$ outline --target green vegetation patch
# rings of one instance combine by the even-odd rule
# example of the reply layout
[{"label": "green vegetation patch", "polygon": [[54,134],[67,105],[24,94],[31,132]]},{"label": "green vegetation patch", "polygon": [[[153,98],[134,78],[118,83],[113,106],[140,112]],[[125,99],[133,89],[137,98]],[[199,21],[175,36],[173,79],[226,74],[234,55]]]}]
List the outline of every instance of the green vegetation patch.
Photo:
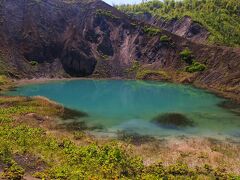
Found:
[{"label": "green vegetation patch", "polygon": [[116,16],[114,15],[113,15],[111,11],[103,10],[104,9],[100,9],[96,11],[96,14],[100,16],[103,16],[108,17],[114,19],[118,19],[120,18]]},{"label": "green vegetation patch", "polygon": [[240,46],[240,18],[239,14],[240,0],[180,0],[182,1],[174,0],[167,0],[163,1],[155,0],[151,0],[144,3],[137,4],[131,5],[124,5],[116,6],[118,9],[128,14],[132,14],[137,15],[141,14],[148,13],[155,17],[164,18],[167,20],[171,20],[175,18],[180,20],[182,18],[186,16],[190,16],[193,20],[193,21],[197,22],[207,29],[210,33],[210,36],[208,40],[210,43],[221,44],[231,46]]},{"label": "green vegetation patch", "polygon": [[127,69],[127,73],[129,73],[133,72],[134,73],[135,72],[136,73],[139,69],[141,66],[139,62],[135,60],[134,60],[130,68]]},{"label": "green vegetation patch", "polygon": [[193,60],[193,55],[192,51],[188,48],[185,48],[181,53],[180,51],[180,56],[182,60],[184,60],[187,64],[191,65]]},{"label": "green vegetation patch", "polygon": [[207,68],[206,67],[205,65],[198,62],[193,62],[191,65],[186,67],[185,70],[187,72],[192,73],[196,72],[203,71]]},{"label": "green vegetation patch", "polygon": [[145,69],[142,69],[138,70],[138,71],[136,75],[136,78],[139,79],[145,79],[149,76],[156,76],[163,80],[169,80],[170,78],[166,72],[161,70],[155,70]]},{"label": "green vegetation patch", "polygon": [[194,57],[192,52],[189,48],[185,48],[181,53],[180,51],[180,56],[182,60],[186,62],[188,65],[185,69],[186,72],[192,73],[196,72],[203,71],[206,69],[206,65],[202,64],[198,62],[197,63],[195,59],[194,61]]},{"label": "green vegetation patch", "polygon": [[[87,146],[76,146],[74,143],[67,139],[59,140],[46,134],[41,128],[29,128],[31,127],[21,125],[17,127],[7,126],[1,126],[0,129],[0,155],[3,164],[5,164],[7,170],[2,174],[2,177],[9,177],[9,173],[5,173],[10,172],[12,167],[7,167],[6,162],[10,162],[15,161],[13,155],[16,151],[19,154],[33,154],[40,157],[47,164],[48,168],[41,172],[35,172],[35,176],[39,178],[64,179],[80,179],[85,178],[96,179],[108,179],[124,177],[136,177],[138,172],[140,172],[143,167],[142,161],[138,158],[133,158],[129,156],[116,145],[111,145],[99,146],[94,144]],[[19,178],[22,174],[19,171]]]},{"label": "green vegetation patch", "polygon": [[143,29],[143,32],[150,36],[156,36],[160,34],[161,32],[162,31],[158,28],[157,28],[150,26],[145,26],[141,29]]},{"label": "green vegetation patch", "polygon": [[36,156],[41,157],[41,159],[46,165],[45,169],[39,172],[37,171],[32,175],[38,178],[55,179],[129,179],[144,179],[175,178],[195,178],[203,176],[203,177],[222,178],[233,178],[234,176],[220,170],[216,171],[209,166],[204,167],[197,170],[189,168],[186,164],[179,163],[168,166],[164,166],[160,163],[145,167],[141,159],[137,157],[132,157],[121,147],[115,144],[108,144],[101,146],[94,144],[83,146],[78,146],[68,139],[56,139],[56,138],[46,134],[41,128],[32,128],[21,125],[17,127],[7,126],[0,126],[0,158],[1,162],[5,167],[5,171],[1,173],[1,177],[12,179],[22,177],[25,169],[18,164],[14,158],[15,152],[19,155],[33,154]]},{"label": "green vegetation patch", "polygon": [[165,35],[162,35],[160,38],[160,42],[162,42],[167,43],[171,41],[171,38]]},{"label": "green vegetation patch", "polygon": [[7,85],[5,84],[9,83],[9,79],[4,75],[0,75],[0,86],[3,85]]},{"label": "green vegetation patch", "polygon": [[13,82],[5,75],[0,75],[0,92],[5,90],[13,86]]}]

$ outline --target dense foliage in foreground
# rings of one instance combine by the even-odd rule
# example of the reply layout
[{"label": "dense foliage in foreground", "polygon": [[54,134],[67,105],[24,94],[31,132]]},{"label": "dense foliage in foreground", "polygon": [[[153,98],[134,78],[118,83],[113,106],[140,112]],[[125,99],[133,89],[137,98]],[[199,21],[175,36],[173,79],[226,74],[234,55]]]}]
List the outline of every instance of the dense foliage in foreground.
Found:
[{"label": "dense foliage in foreground", "polygon": [[240,0],[183,0],[179,1],[173,0],[166,0],[162,2],[158,0],[153,0],[145,3],[138,4],[134,5],[125,5],[117,6],[117,8],[129,14],[138,14],[149,13],[157,17],[163,17],[167,19],[177,18],[179,19],[185,16],[190,16],[194,21],[198,22],[208,29],[211,34],[209,38],[209,42],[233,46],[240,46]]},{"label": "dense foliage in foreground", "polygon": [[[206,164],[203,168],[190,169],[187,165],[180,163],[168,166],[164,166],[160,163],[146,167],[140,158],[131,156],[124,146],[113,143],[101,145],[94,143],[88,145],[80,146],[75,143],[67,137],[62,138],[49,134],[43,128],[28,126],[24,121],[28,114],[37,113],[43,116],[54,116],[61,113],[62,109],[55,105],[45,99],[36,98],[10,97],[0,97],[0,105],[1,109],[0,116],[0,169],[3,168],[1,175],[2,178],[15,179],[20,179],[27,173],[39,178],[56,179],[145,179],[159,179],[163,177],[175,179],[175,178],[186,179],[186,177],[191,179],[196,177],[208,179],[220,177],[225,179],[235,177],[228,174],[223,170],[215,170]],[[21,121],[17,120],[20,116]]]}]

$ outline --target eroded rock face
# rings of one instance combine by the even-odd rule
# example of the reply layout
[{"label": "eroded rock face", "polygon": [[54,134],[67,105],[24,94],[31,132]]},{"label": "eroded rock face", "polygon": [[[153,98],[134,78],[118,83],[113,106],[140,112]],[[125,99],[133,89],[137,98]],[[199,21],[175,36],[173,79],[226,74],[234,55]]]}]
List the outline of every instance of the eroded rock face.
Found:
[{"label": "eroded rock face", "polygon": [[206,42],[210,34],[207,29],[202,26],[198,23],[193,21],[190,16],[186,16],[181,19],[176,19],[166,20],[163,18],[157,18],[153,17],[150,13],[146,13],[138,15],[133,15],[133,18],[135,18],[139,20],[142,20],[146,22],[164,29],[167,31],[177,35],[188,39],[192,41],[197,42],[203,43]]},{"label": "eroded rock face", "polygon": [[161,114],[158,116],[154,118],[153,118],[152,122],[156,124],[161,127],[173,129],[177,129],[181,128],[192,127],[194,125],[193,121],[189,119],[189,118],[184,115],[180,113],[164,113],[166,114]]},{"label": "eroded rock face", "polygon": [[[66,1],[54,0],[43,0],[39,1],[29,0],[7,0],[1,2],[1,14],[4,18],[0,29],[4,45],[10,50],[9,54],[14,54],[15,58],[13,63],[16,68],[22,70],[25,76],[48,76],[50,70],[54,71],[50,76],[64,76],[64,74],[72,76],[84,76],[91,75],[95,68],[96,62],[96,58],[93,54],[91,48],[91,43],[83,37],[83,34],[86,29],[86,22],[91,19],[91,14],[88,18],[86,13],[88,9],[84,8],[88,3],[81,1],[75,3],[71,3]],[[41,65],[36,68],[30,67],[28,62],[32,61],[36,62]],[[57,64],[60,69],[56,70],[48,65],[54,62]],[[45,73],[38,73],[38,71],[44,71]],[[39,69],[42,65],[43,67]]]}]

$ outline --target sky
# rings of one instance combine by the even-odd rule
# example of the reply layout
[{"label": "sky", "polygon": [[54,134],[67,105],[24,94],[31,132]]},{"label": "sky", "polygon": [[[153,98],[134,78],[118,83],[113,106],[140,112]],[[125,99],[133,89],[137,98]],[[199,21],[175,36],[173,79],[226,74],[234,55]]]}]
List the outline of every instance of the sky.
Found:
[{"label": "sky", "polygon": [[130,4],[139,3],[143,1],[141,0],[102,0],[111,5],[116,4],[116,5],[121,4]]}]

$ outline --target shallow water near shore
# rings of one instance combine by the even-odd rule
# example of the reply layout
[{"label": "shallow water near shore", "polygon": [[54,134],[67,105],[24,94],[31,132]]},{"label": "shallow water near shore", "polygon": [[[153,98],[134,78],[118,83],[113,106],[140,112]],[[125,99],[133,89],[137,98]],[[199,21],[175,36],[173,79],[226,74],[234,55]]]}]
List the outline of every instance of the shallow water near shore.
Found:
[{"label": "shallow water near shore", "polygon": [[[240,139],[240,116],[228,109],[218,106],[226,100],[218,97],[208,92],[188,86],[168,83],[139,81],[123,80],[69,80],[67,81],[56,81],[38,84],[31,84],[18,87],[15,91],[10,91],[5,94],[10,95],[35,96],[43,96],[62,104],[67,107],[87,113],[89,116],[75,119],[74,122],[84,122],[87,126],[92,127],[94,132],[109,134],[115,134],[121,131],[158,137],[181,136],[179,135],[191,136],[224,137],[230,137]],[[62,123],[68,124],[74,120],[65,120]],[[181,124],[180,119],[188,120]],[[187,121],[192,122],[187,125]]]}]

